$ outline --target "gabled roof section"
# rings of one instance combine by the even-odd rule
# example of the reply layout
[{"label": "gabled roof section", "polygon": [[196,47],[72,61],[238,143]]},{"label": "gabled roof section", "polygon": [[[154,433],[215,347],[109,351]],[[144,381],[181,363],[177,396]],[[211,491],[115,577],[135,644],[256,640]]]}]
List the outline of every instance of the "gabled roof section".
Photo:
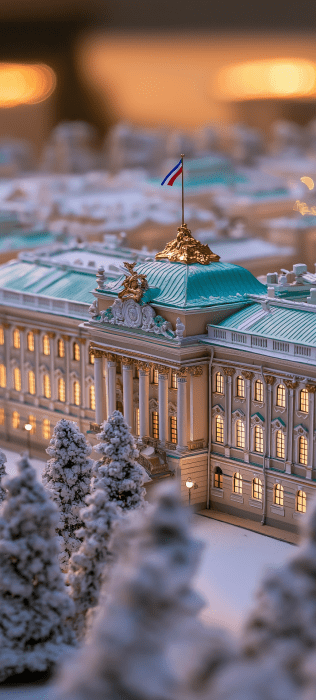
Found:
[{"label": "gabled roof section", "polygon": [[95,271],[91,269],[91,273],[68,270],[57,269],[49,266],[24,262],[17,260],[0,267],[0,289],[31,294],[41,297],[47,297],[78,302],[91,305],[92,299],[91,293],[95,286]]}]

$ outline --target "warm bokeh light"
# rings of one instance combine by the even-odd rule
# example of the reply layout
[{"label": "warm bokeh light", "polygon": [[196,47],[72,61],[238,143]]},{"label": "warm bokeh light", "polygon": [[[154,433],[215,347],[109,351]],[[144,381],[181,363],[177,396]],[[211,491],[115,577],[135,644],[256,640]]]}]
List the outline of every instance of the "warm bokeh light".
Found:
[{"label": "warm bokeh light", "polygon": [[56,84],[56,76],[53,70],[45,64],[22,64],[0,63],[0,108],[8,108],[23,104],[35,104],[47,99],[51,95],[55,88]]},{"label": "warm bokeh light", "polygon": [[267,98],[282,98],[306,96],[315,93],[316,85],[316,64],[310,61],[299,59],[278,59],[270,60],[266,59],[230,65],[221,70],[218,77],[219,89],[224,99],[231,100],[239,100]]},{"label": "warm bokeh light", "polygon": [[309,190],[312,190],[314,187],[314,182],[312,178],[308,176],[304,176],[300,178],[301,182],[302,182],[307,186]]}]

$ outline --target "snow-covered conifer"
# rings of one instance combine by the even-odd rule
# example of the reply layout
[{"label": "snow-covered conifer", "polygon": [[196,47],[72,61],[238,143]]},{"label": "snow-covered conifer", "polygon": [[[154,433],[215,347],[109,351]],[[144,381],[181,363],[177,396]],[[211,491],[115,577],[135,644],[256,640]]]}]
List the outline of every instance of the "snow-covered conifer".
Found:
[{"label": "snow-covered conifer", "polygon": [[58,517],[57,509],[36,477],[35,471],[25,455],[18,464],[18,475],[4,480],[7,492],[6,499],[3,503],[0,520],[0,681],[24,671],[45,671],[51,668],[61,654],[74,644],[74,637],[71,627],[71,617],[73,613],[73,604],[67,594],[58,562],[58,541],[54,531]]},{"label": "snow-covered conifer", "polygon": [[143,503],[145,490],[142,486],[143,482],[143,472],[136,460],[139,454],[133,437],[122,414],[116,410],[103,425],[101,432],[97,435],[101,442],[95,447],[95,451],[103,456],[94,465],[93,472],[95,488],[97,488],[100,480],[102,480],[102,488],[107,491],[109,500],[116,502],[124,511],[136,508]]},{"label": "snow-covered conifer", "polygon": [[92,461],[89,457],[91,449],[84,436],[80,431],[76,423],[62,418],[56,425],[49,445],[46,451],[51,457],[43,471],[42,479],[45,486],[49,491],[53,499],[59,508],[60,518],[56,531],[60,539],[60,545],[61,553],[59,559],[62,570],[66,572],[70,555],[80,547],[80,541],[74,532],[83,525],[80,515],[80,511],[85,504],[85,497],[89,494],[92,466]]},{"label": "snow-covered conifer", "polygon": [[7,460],[6,456],[2,450],[0,450],[0,503],[4,500],[5,496],[5,491],[2,486],[2,480],[3,476],[6,476],[6,473],[5,464]]}]

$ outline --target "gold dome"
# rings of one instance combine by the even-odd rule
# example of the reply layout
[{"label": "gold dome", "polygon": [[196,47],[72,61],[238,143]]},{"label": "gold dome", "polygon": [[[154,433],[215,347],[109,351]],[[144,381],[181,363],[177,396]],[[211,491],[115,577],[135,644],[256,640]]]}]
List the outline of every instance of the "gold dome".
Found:
[{"label": "gold dome", "polygon": [[220,257],[212,252],[208,245],[204,245],[194,238],[190,230],[188,229],[187,224],[184,224],[177,229],[178,231],[176,238],[172,241],[168,243],[163,251],[156,254],[155,259],[160,260],[167,259],[171,262],[178,262],[186,264],[199,263],[206,266],[212,262],[218,262]]}]

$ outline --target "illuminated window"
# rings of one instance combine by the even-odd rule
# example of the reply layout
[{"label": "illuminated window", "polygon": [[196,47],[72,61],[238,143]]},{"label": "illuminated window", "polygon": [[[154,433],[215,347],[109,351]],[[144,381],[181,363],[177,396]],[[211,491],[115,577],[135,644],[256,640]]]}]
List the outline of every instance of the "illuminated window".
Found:
[{"label": "illuminated window", "polygon": [[299,437],[298,446],[298,454],[299,460],[298,458],[299,463],[303,465],[307,465],[308,459],[308,445],[307,440],[305,437],[301,436]]},{"label": "illuminated window", "polygon": [[5,415],[4,408],[0,408],[0,425],[4,425],[5,421]]},{"label": "illuminated window", "polygon": [[42,429],[42,434],[43,438],[47,440],[51,438],[50,420],[46,418],[44,420],[43,418]]},{"label": "illuminated window", "polygon": [[43,393],[44,397],[49,398],[51,398],[51,387],[50,378],[48,374],[44,374],[43,379]]},{"label": "illuminated window", "polygon": [[153,372],[153,382],[154,384],[158,384],[158,369],[155,368]]},{"label": "illuminated window", "polygon": [[215,376],[216,382],[216,393],[224,394],[224,379],[223,375],[219,372],[217,372]]},{"label": "illuminated window", "polygon": [[6,386],[6,369],[5,365],[1,364],[0,367],[0,386],[1,388],[5,388]]},{"label": "illuminated window", "polygon": [[44,335],[42,340],[43,354],[47,356],[50,355],[50,342],[49,337],[48,335]]},{"label": "illuminated window", "polygon": [[159,437],[159,422],[158,413],[157,411],[153,411],[152,414],[152,434],[153,438],[158,439]]},{"label": "illuminated window", "polygon": [[303,490],[298,490],[297,494],[296,503],[296,508],[298,512],[306,513],[306,494]]},{"label": "illuminated window", "polygon": [[13,411],[12,416],[12,426],[14,429],[18,429],[20,426],[20,415],[17,411]]},{"label": "illuminated window", "polygon": [[94,365],[95,356],[93,352],[90,352],[89,355],[89,363],[92,365]]},{"label": "illuminated window", "polygon": [[135,415],[136,419],[135,424],[136,422],[136,435],[139,435],[140,433],[140,419],[139,408],[136,408]]},{"label": "illuminated window", "polygon": [[14,389],[17,391],[21,391],[21,372],[19,368],[16,367],[15,366],[13,376],[14,374]]},{"label": "illuminated window", "polygon": [[0,345],[4,345],[4,330],[2,326],[0,326]]},{"label": "illuminated window", "polygon": [[80,385],[78,381],[75,381],[73,385],[73,401],[76,406],[79,406],[80,404]]},{"label": "illuminated window", "polygon": [[170,419],[170,433],[171,443],[177,444],[177,419],[175,416],[171,416]]},{"label": "illuminated window", "polygon": [[240,473],[236,472],[233,476],[233,492],[235,493],[242,494],[242,477]]},{"label": "illuminated window", "polygon": [[224,422],[222,417],[220,416],[216,416],[215,429],[215,438],[216,442],[223,444],[224,442]]},{"label": "illuminated window", "polygon": [[280,484],[276,484],[274,488],[274,504],[276,505],[283,506],[284,502],[284,490],[282,485]]},{"label": "illuminated window", "polygon": [[80,348],[79,344],[75,342],[74,344],[73,342],[73,360],[78,361],[80,360]]},{"label": "illuminated window", "polygon": [[258,500],[262,500],[262,483],[260,479],[258,478],[254,478],[252,484],[252,496],[253,498]]},{"label": "illuminated window", "polygon": [[65,381],[62,377],[58,379],[58,400],[61,402],[65,402]]},{"label": "illuminated window", "polygon": [[237,396],[243,398],[245,397],[245,382],[243,377],[239,376],[237,378]]},{"label": "illuminated window", "polygon": [[223,475],[222,471],[220,467],[216,467],[214,473],[214,487],[222,489],[223,485]]},{"label": "illuminated window", "polygon": [[95,388],[94,384],[91,384],[89,390],[89,406],[91,410],[95,410]]},{"label": "illuminated window", "polygon": [[276,433],[276,457],[280,459],[285,459],[285,438],[284,433],[280,430],[279,429]]},{"label": "illuminated window", "polygon": [[277,388],[276,405],[280,407],[285,407],[286,396],[285,387],[285,386],[281,384],[277,386]]},{"label": "illuminated window", "polygon": [[58,342],[58,357],[63,358],[65,357],[65,345],[63,340],[61,339],[59,339]]},{"label": "illuminated window", "polygon": [[34,334],[33,332],[29,332],[27,335],[27,348],[28,350],[33,352],[35,347]]},{"label": "illuminated window", "polygon": [[137,365],[135,367],[135,378],[139,378],[139,369]]},{"label": "illuminated window", "polygon": [[173,370],[172,369],[171,376],[171,388],[176,389],[177,389],[177,372]]},{"label": "illuminated window", "polygon": [[254,451],[259,453],[263,453],[263,430],[261,426],[255,426],[254,433]]},{"label": "illuminated window", "polygon": [[17,329],[15,329],[13,333],[13,344],[14,348],[19,349],[20,347],[20,331]]},{"label": "illuminated window", "polygon": [[28,390],[30,394],[35,395],[36,391],[35,380],[35,375],[34,371],[29,371],[28,374]]},{"label": "illuminated window", "polygon": [[31,426],[32,424],[32,429],[30,431],[31,434],[34,434],[36,431],[36,419],[34,415],[29,415],[28,418],[28,422]]},{"label": "illuminated window", "polygon": [[261,380],[256,380],[255,385],[255,400],[262,403],[263,401],[263,384]]},{"label": "illuminated window", "polygon": [[308,413],[309,409],[309,399],[308,392],[306,389],[302,389],[300,392],[300,410],[303,412]]},{"label": "illuminated window", "polygon": [[245,426],[243,421],[237,419],[236,424],[236,446],[239,448],[244,448],[245,446]]}]

